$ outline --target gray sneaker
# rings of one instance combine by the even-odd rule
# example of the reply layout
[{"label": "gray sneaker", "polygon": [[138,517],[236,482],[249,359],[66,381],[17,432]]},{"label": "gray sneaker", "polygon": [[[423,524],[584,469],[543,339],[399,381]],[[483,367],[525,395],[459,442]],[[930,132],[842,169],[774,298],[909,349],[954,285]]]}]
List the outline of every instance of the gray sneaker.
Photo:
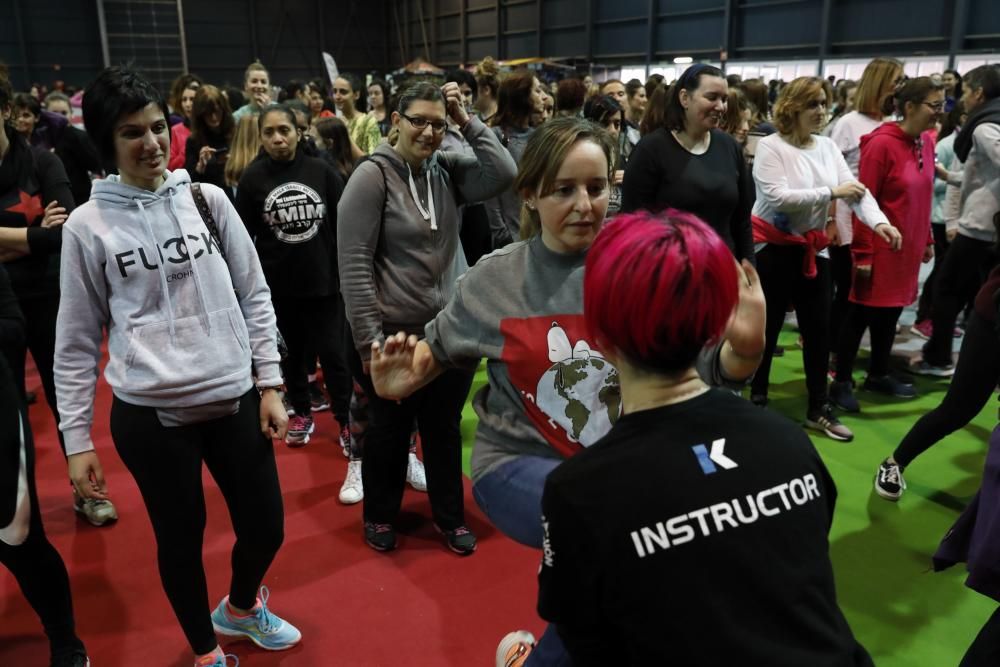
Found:
[{"label": "gray sneaker", "polygon": [[88,521],[92,526],[100,527],[117,520],[118,516],[116,509],[110,500],[85,499],[74,493],[74,510]]},{"label": "gray sneaker", "polygon": [[806,427],[815,430],[825,433],[829,437],[836,440],[846,442],[853,440],[854,435],[852,431],[838,420],[834,414],[832,404],[828,402],[819,408],[810,410],[807,414],[806,423]]}]

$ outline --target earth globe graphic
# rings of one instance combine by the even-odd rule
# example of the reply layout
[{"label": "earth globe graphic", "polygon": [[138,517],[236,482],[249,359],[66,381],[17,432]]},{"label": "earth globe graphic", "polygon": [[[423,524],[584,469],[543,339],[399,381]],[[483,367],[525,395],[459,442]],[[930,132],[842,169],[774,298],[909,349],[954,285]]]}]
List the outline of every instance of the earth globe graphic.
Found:
[{"label": "earth globe graphic", "polygon": [[608,361],[589,350],[575,352],[573,356],[554,363],[539,379],[536,396],[536,404],[553,421],[563,428],[571,440],[588,448],[608,432],[621,413],[621,398],[617,369]]}]

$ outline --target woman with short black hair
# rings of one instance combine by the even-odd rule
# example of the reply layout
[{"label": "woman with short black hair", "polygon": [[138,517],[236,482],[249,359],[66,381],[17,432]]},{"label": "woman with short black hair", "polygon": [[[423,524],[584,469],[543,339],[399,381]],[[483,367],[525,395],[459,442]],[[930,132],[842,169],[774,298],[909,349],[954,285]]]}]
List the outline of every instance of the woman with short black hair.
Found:
[{"label": "woman with short black hair", "polygon": [[[288,649],[300,640],[300,632],[267,609],[268,591],[261,583],[283,540],[283,508],[271,438],[284,436],[287,420],[279,393],[281,379],[271,295],[251,240],[228,198],[212,184],[193,186],[185,170],[166,171],[169,139],[166,103],[151,84],[133,71],[117,67],[104,70],[87,88],[83,110],[86,126],[102,154],[120,173],[95,183],[92,200],[75,211],[65,226],[62,260],[64,266],[55,359],[56,390],[73,484],[83,498],[106,499],[108,486],[91,438],[96,384],[106,328],[109,358],[104,374],[114,394],[109,426],[118,454],[140,489],[155,535],[161,583],[200,667],[226,667],[216,634],[246,638],[269,650]],[[210,471],[226,502],[236,535],[229,593],[210,614],[202,551],[206,518],[202,466]]]}]

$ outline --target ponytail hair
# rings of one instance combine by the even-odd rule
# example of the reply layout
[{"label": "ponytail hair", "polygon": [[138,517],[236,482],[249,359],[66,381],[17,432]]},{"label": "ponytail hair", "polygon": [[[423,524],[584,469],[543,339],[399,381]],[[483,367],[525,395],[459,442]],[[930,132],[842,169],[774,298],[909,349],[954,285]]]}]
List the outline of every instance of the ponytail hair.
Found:
[{"label": "ponytail hair", "polygon": [[928,77],[919,77],[912,79],[906,79],[897,86],[891,95],[887,96],[882,104],[881,111],[885,117],[896,113],[901,117],[905,116],[907,102],[917,106],[922,103],[930,93],[943,90],[943,85]]}]

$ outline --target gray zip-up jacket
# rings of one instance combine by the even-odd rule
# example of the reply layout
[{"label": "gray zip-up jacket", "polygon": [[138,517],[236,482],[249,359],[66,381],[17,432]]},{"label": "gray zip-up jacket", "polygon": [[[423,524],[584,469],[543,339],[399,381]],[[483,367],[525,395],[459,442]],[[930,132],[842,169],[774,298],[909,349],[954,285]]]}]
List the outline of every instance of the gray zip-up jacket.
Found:
[{"label": "gray zip-up jacket", "polygon": [[[403,331],[422,336],[425,324],[436,316],[453,295],[457,278],[468,268],[459,241],[460,218],[458,205],[484,201],[510,188],[518,167],[493,133],[478,118],[472,118],[462,132],[476,156],[437,150],[412,176],[419,206],[411,189],[410,168],[393,148],[383,144],[353,172],[338,205],[338,249],[341,289],[356,346],[363,360],[369,359],[371,342],[383,342],[385,332]],[[420,209],[428,212],[428,174],[434,208],[432,220],[426,220]]]},{"label": "gray zip-up jacket", "polygon": [[201,187],[217,224],[226,259],[199,214],[190,191],[191,183],[186,170],[175,170],[155,193],[122,184],[117,176],[94,182],[91,200],[74,211],[64,226],[61,262],[61,295],[56,328],[54,372],[61,428],[69,455],[94,449],[90,434],[104,328],[108,333],[109,360],[104,375],[116,396],[131,404],[172,410],[190,408],[237,398],[253,387],[252,361],[261,387],[281,384],[272,300],[254,245],[233,206],[220,189],[208,184]]},{"label": "gray zip-up jacket", "polygon": [[976,127],[972,136],[973,145],[965,164],[960,197],[961,214],[957,222],[958,233],[973,239],[990,242],[994,241],[996,234],[993,224],[993,216],[1000,206],[1000,125],[990,122],[984,122]]}]

